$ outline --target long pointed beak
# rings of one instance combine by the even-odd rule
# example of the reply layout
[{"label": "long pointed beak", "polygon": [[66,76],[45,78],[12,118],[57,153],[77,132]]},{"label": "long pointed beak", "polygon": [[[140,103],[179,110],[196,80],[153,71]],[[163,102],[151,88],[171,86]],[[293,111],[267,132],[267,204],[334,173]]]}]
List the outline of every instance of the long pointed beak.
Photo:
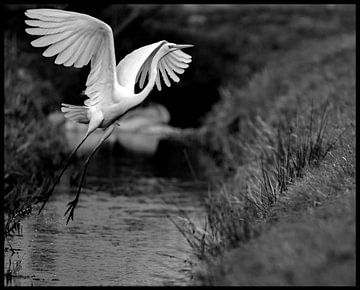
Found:
[{"label": "long pointed beak", "polygon": [[186,44],[182,45],[172,45],[171,48],[180,49],[192,47],[194,47],[194,45],[190,44]]}]

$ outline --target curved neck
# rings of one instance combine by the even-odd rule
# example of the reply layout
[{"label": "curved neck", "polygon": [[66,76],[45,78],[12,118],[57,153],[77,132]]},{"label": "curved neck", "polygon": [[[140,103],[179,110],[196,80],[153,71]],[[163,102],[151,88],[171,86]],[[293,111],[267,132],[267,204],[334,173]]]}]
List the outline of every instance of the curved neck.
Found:
[{"label": "curved neck", "polygon": [[136,94],[134,94],[136,104],[138,104],[142,102],[149,94],[153,88],[154,87],[158,71],[157,66],[158,61],[158,57],[156,56],[155,56],[152,61],[151,63],[149,75],[149,79],[147,84],[144,89],[140,92]]}]

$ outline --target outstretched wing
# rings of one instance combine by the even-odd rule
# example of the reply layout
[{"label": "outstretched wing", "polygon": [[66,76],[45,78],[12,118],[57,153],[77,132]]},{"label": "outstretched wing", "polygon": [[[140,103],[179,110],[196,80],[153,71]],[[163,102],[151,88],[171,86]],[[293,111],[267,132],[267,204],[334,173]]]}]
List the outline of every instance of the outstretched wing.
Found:
[{"label": "outstretched wing", "polygon": [[[127,55],[123,60],[121,60],[117,67],[117,75],[119,83],[133,92],[135,88],[135,84],[139,81],[139,86],[141,90],[144,86],[146,78],[150,73],[151,62],[154,56],[163,44],[168,42],[163,40],[140,48]],[[172,86],[170,79],[176,82],[180,80],[177,74],[182,74],[191,61],[191,56],[180,50],[176,50],[167,54],[161,58],[158,64],[158,72],[156,80],[156,85],[159,91],[161,88],[161,75],[163,80],[168,87]]]},{"label": "outstretched wing", "polygon": [[123,86],[134,92],[135,85],[139,74],[139,72],[145,63],[151,64],[151,60],[160,47],[166,42],[164,41],[160,41],[152,44],[147,45],[135,50],[124,57],[119,63],[117,67],[117,72],[118,82]]},{"label": "outstretched wing", "polygon": [[[186,68],[189,67],[189,63],[192,61],[191,56],[185,53],[179,49],[171,52],[167,54],[161,58],[158,64],[158,73],[156,79],[156,85],[159,91],[161,91],[161,79],[160,74],[164,82],[165,82],[166,86],[170,87],[171,83],[170,78],[175,82],[179,82],[180,78],[176,74],[183,74]],[[150,71],[151,60],[149,58],[144,64],[140,70],[137,76],[136,81],[140,78],[139,86],[142,90],[147,76],[149,75]]]},{"label": "outstretched wing", "polygon": [[91,59],[91,70],[87,78],[85,94],[90,98],[84,102],[88,106],[95,106],[99,104],[110,104],[115,102],[112,98],[112,92],[114,84],[116,80],[114,44],[112,29],[105,23],[93,17],[80,13],[54,9],[29,9],[24,13],[32,20],[25,20],[26,24],[33,27],[25,29],[28,34],[42,36],[31,42],[34,47],[49,47],[43,52],[43,56],[50,57],[57,55],[55,63],[79,68],[87,65]]}]

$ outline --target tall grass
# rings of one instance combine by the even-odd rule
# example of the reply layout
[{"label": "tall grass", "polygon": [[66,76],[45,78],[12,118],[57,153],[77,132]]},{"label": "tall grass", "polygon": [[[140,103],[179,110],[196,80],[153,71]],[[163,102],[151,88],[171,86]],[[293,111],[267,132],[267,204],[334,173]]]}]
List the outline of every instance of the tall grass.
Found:
[{"label": "tall grass", "polygon": [[[230,186],[228,181],[223,184],[219,190],[210,194],[207,204],[208,222],[211,235],[219,238],[221,250],[247,242],[261,231],[261,223],[269,217],[279,198],[296,180],[302,177],[305,168],[318,166],[328,153],[330,146],[334,146],[334,140],[327,138],[326,126],[328,114],[326,114],[327,107],[322,109],[325,113],[315,118],[312,109],[310,115],[313,117],[309,119],[301,113],[295,122],[280,122],[277,127],[271,128],[259,118],[251,124],[256,134],[254,142],[258,145],[249,147],[246,153],[260,157],[257,162],[244,165],[241,171],[241,177],[236,178]],[[247,170],[247,176],[242,174]]]},{"label": "tall grass", "polygon": [[[190,226],[182,231],[202,260],[208,260],[230,249],[246,244],[263,233],[265,228],[275,222],[290,199],[298,199],[301,207],[314,205],[310,201],[315,199],[308,196],[301,198],[288,195],[289,190],[308,173],[309,168],[316,168],[322,165],[332,152],[352,140],[348,132],[354,130],[354,79],[355,70],[353,64],[355,43],[352,34],[334,37],[317,42],[307,43],[283,56],[279,63],[272,63],[251,79],[246,87],[239,89],[234,86],[222,89],[223,98],[206,121],[210,129],[207,133],[209,150],[216,153],[218,164],[226,173],[217,189],[210,191],[207,202],[207,217],[206,228]],[[349,167],[354,166],[349,159]],[[279,207],[281,201],[283,208]]]},{"label": "tall grass", "polygon": [[17,49],[16,37],[6,34],[4,46],[4,82],[5,96],[4,105],[5,109],[4,152],[4,208],[6,216],[5,225],[5,236],[13,234],[19,229],[19,223],[24,214],[30,212],[33,204],[37,202],[52,180],[54,170],[58,168],[63,161],[66,148],[61,132],[57,131],[47,120],[44,107],[48,102],[46,101],[52,93],[53,89],[51,84],[32,73],[31,69],[28,65],[30,61],[28,54],[21,54]]}]

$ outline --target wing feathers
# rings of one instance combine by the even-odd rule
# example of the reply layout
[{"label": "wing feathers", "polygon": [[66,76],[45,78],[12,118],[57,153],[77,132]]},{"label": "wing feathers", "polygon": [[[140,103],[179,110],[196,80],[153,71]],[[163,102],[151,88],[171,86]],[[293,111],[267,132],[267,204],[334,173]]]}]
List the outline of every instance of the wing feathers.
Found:
[{"label": "wing feathers", "polygon": [[161,91],[162,87],[161,86],[160,75],[158,72],[156,79],[156,85],[159,91]]},{"label": "wing feathers", "polygon": [[[172,86],[170,80],[168,76],[175,82],[179,82],[180,78],[175,74],[183,74],[186,68],[188,68],[191,61],[191,56],[185,53],[180,50],[176,50],[171,52],[167,54],[159,61],[158,68],[158,74],[156,78],[156,85],[159,91],[162,89],[161,85],[161,81],[160,74],[163,80],[168,87]],[[149,67],[147,71],[143,70],[140,79],[140,87],[142,89],[144,76],[148,73]]]},{"label": "wing feathers", "polygon": [[[77,43],[78,36],[75,34],[70,37],[63,40],[55,43],[47,48],[43,53],[43,56],[47,57],[51,57],[61,52],[69,46]],[[72,43],[73,42],[75,43]]]},{"label": "wing feathers", "polygon": [[[158,65],[158,72],[155,81],[156,87],[160,90],[162,89],[161,82],[161,77],[167,87],[171,86],[171,80],[178,82],[180,81],[179,77],[175,74],[180,74],[184,73],[185,69],[189,67],[189,63],[191,62],[191,55],[186,54],[179,50],[168,53],[159,60]],[[140,89],[143,89],[146,78],[149,78],[151,62],[154,55],[150,59],[150,55],[144,62],[136,76],[135,82],[139,82]],[[129,57],[135,58],[137,52],[145,49],[147,47],[143,47],[126,56]],[[125,72],[124,67],[123,70],[123,75]]]},{"label": "wing feathers", "polygon": [[175,54],[171,54],[171,58],[176,60],[177,61],[181,63],[185,63],[186,64],[191,62],[191,59],[181,57],[181,56]]},{"label": "wing feathers", "polygon": [[25,15],[29,17],[29,18],[33,18],[38,19],[42,21],[53,22],[62,22],[63,20],[63,18],[50,17],[44,14],[35,13],[34,11],[37,10],[43,10],[41,9],[30,9],[25,12]]},{"label": "wing feathers", "polygon": [[140,80],[139,87],[142,89],[147,75],[149,70],[149,68],[147,67],[145,68],[143,68],[145,69],[141,71],[141,75]]},{"label": "wing feathers", "polygon": [[25,23],[30,26],[34,26],[42,28],[58,28],[63,26],[63,23],[59,22],[55,22],[36,20],[27,20],[29,19],[25,20]]},{"label": "wing feathers", "polygon": [[117,67],[117,75],[120,85],[129,89],[133,92],[136,83],[143,74],[143,70],[148,71],[148,67],[150,67],[152,58],[164,42],[165,41],[160,41],[155,43],[141,47],[135,50],[124,57],[119,63]]},{"label": "wing feathers", "polygon": [[171,85],[170,81],[165,71],[164,66],[164,60],[160,60],[160,62],[159,66],[161,74],[165,83],[169,88]]},{"label": "wing feathers", "polygon": [[101,21],[88,15],[75,12],[53,9],[29,9],[24,14],[32,19],[26,19],[25,23],[31,27],[24,30],[31,35],[41,36],[31,42],[34,47],[44,47],[48,46],[42,54],[46,57],[56,56],[55,63],[80,68],[87,64],[91,61],[91,70],[87,79],[85,92],[90,99],[84,103],[94,105],[94,104],[103,103],[112,104],[117,101],[113,99],[113,86],[116,80],[114,44],[112,30],[108,25]]},{"label": "wing feathers", "polygon": [[175,52],[174,50],[174,55],[182,60],[182,61],[186,63],[190,63],[191,62],[191,58],[193,58],[189,55],[180,50],[176,50]]},{"label": "wing feathers", "polygon": [[86,36],[86,34],[82,34],[74,43],[72,46],[73,48],[73,53],[69,59],[65,62],[62,64],[65,66],[70,66],[74,65],[74,64],[79,57],[79,56],[82,51],[84,44],[84,40]]},{"label": "wing feathers", "polygon": [[91,49],[90,45],[92,41],[91,41],[94,34],[94,32],[93,32],[85,39],[84,43],[85,42],[82,52],[82,53],[79,58],[75,63],[75,67],[81,67],[87,64],[90,60],[91,56],[89,53],[90,49]]},{"label": "wing feathers", "polygon": [[172,55],[171,54],[168,58],[170,63],[171,62],[173,65],[174,66],[175,66],[179,68],[188,68],[189,66],[188,64],[181,61],[177,59]]},{"label": "wing feathers", "polygon": [[[57,43],[51,46],[50,48],[55,46],[56,44],[60,44],[58,45],[57,46],[58,52],[57,52],[52,55],[56,55],[54,54],[59,53],[55,61],[56,64],[63,64],[70,59],[77,47],[74,47],[74,44],[77,44],[77,36],[76,34],[62,41],[61,44]],[[46,52],[45,50],[44,54]]]},{"label": "wing feathers", "polygon": [[79,67],[79,62],[78,62],[82,54],[84,49],[87,44],[87,40],[86,39],[88,35],[84,34],[79,39],[80,43],[78,48],[74,53],[73,55],[69,60],[69,62],[72,62],[72,65],[75,65],[73,66],[78,68],[83,66],[81,64]]},{"label": "wing feathers", "polygon": [[41,9],[30,9],[25,12],[26,15],[31,18],[43,17],[47,17],[52,19],[61,18],[65,18],[69,16],[69,14],[78,14],[73,12],[55,9],[48,9],[45,8]]},{"label": "wing feathers", "polygon": [[31,46],[32,45],[35,47],[40,47],[47,46],[53,43],[57,42],[66,38],[73,34],[74,32],[70,30],[59,33],[44,36],[37,39],[31,42]]},{"label": "wing feathers", "polygon": [[46,28],[29,28],[25,29],[26,32],[31,35],[43,35],[54,34],[62,32],[68,29],[68,27],[66,26],[60,26],[62,27]]},{"label": "wing feathers", "polygon": [[172,79],[173,81],[178,82],[180,81],[179,77],[174,73],[172,68],[171,67],[168,63],[168,59],[164,59],[164,65],[167,72]]},{"label": "wing feathers", "polygon": [[[30,19],[26,19],[25,23],[31,27],[25,29],[29,35],[41,36],[31,42],[34,47],[47,47],[42,54],[46,57],[56,56],[55,63],[79,68],[91,62],[91,69],[87,79],[85,93],[90,98],[83,103],[87,106],[95,106],[99,104],[119,102],[113,99],[113,87],[116,80],[123,86],[133,91],[137,81],[142,89],[147,78],[149,79],[150,67],[154,56],[166,41],[162,41],[142,47],[129,54],[116,66],[112,30],[106,23],[85,14],[54,9],[31,9],[24,12]],[[162,89],[161,82],[163,81],[167,87],[171,87],[171,81],[179,82],[178,74],[183,74],[191,61],[191,56],[179,50],[168,52],[158,63],[155,81],[158,90]],[[68,115],[77,114],[77,108],[72,110]]]},{"label": "wing feathers", "polygon": [[[88,63],[93,55],[95,50],[95,46],[100,39],[102,40],[100,36],[95,34],[97,33],[95,32],[94,32],[89,36],[88,40],[87,45],[84,51],[83,50],[84,60],[84,64],[88,64]],[[100,45],[101,47],[102,43],[102,41]]]}]

